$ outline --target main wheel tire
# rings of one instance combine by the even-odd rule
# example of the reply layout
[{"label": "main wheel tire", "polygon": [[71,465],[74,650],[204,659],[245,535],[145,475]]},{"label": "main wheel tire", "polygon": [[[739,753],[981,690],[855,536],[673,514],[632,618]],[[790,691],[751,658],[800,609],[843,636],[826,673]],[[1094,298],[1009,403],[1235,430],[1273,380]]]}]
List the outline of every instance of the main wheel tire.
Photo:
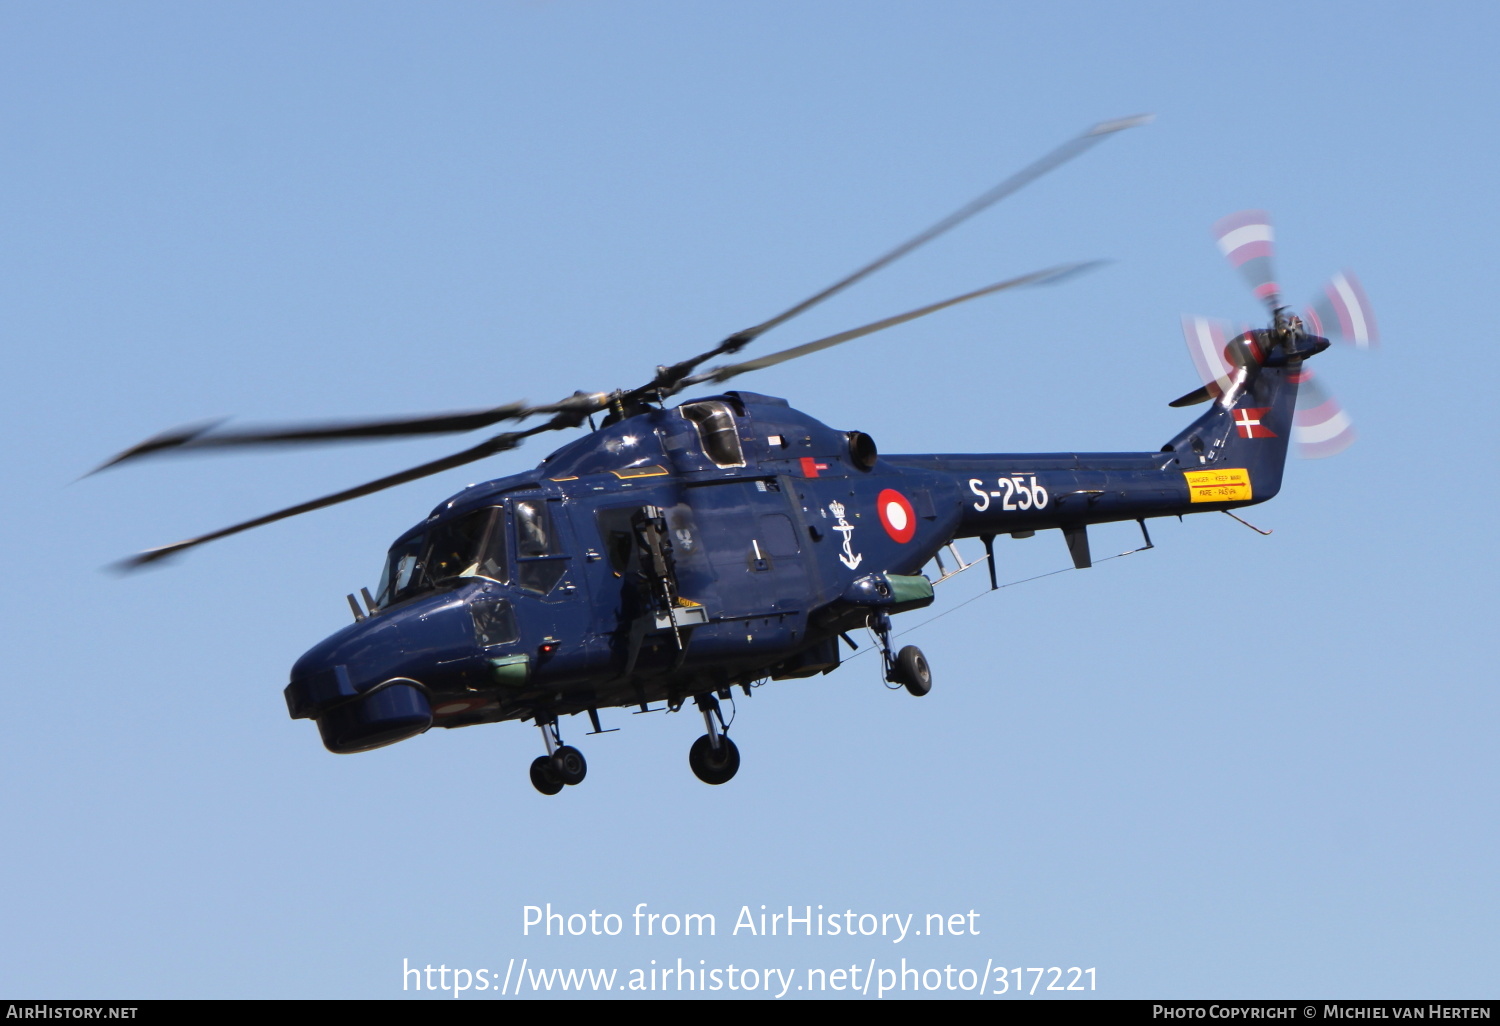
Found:
[{"label": "main wheel tire", "polygon": [[545,795],[555,795],[561,791],[564,785],[553,768],[551,760],[546,756],[540,756],[532,762],[530,769],[530,778],[533,785],[538,791]]},{"label": "main wheel tire", "polygon": [[560,746],[551,757],[551,767],[554,774],[564,785],[577,785],[585,779],[587,767],[584,757],[580,751],[570,746]]},{"label": "main wheel tire", "polygon": [[920,697],[929,693],[932,686],[932,675],[930,667],[920,649],[915,646],[906,646],[900,650],[896,658],[896,679],[914,696]]},{"label": "main wheel tire", "polygon": [[695,741],[690,750],[689,761],[693,772],[702,781],[711,785],[719,785],[727,782],[735,776],[740,764],[740,757],[737,747],[726,735],[719,735],[719,749],[715,751],[711,735],[705,734]]}]

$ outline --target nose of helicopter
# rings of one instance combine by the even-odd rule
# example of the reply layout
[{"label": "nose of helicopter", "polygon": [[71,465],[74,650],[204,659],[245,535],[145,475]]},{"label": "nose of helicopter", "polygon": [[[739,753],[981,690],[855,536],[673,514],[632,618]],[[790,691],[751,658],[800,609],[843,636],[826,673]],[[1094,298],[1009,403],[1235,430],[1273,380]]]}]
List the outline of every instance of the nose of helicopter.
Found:
[{"label": "nose of helicopter", "polygon": [[315,719],[326,748],[340,754],[371,750],[422,733],[432,725],[430,694],[479,656],[467,603],[469,589],[463,588],[410,601],[347,626],[314,646],[295,662],[285,694],[290,717]]}]

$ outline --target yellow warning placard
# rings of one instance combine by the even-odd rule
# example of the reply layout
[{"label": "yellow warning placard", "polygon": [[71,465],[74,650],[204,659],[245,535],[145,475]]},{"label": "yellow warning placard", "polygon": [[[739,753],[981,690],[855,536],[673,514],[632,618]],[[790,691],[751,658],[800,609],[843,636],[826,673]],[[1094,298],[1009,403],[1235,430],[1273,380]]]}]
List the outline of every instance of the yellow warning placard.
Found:
[{"label": "yellow warning placard", "polygon": [[1251,481],[1247,470],[1242,468],[1225,468],[1221,469],[1184,471],[1190,494],[1190,502],[1195,503],[1242,501],[1249,501],[1253,499]]}]

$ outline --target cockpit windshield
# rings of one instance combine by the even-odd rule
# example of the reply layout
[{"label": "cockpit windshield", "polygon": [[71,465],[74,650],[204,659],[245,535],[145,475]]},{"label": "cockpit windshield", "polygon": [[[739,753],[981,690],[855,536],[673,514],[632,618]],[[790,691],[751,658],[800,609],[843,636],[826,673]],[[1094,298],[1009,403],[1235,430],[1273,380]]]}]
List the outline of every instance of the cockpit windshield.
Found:
[{"label": "cockpit windshield", "polygon": [[484,577],[499,581],[505,581],[505,552],[502,511],[497,507],[475,511],[398,542],[389,552],[376,598],[376,606],[383,608],[393,603],[435,590],[447,583],[465,577]]}]

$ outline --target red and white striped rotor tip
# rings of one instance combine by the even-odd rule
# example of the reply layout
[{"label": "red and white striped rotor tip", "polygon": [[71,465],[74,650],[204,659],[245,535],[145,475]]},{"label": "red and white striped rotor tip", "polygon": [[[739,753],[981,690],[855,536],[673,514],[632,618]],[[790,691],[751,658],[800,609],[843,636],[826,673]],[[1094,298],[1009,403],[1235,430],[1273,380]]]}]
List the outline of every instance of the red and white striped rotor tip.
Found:
[{"label": "red and white striped rotor tip", "polygon": [[1238,269],[1258,297],[1274,310],[1279,304],[1279,287],[1276,281],[1272,263],[1274,252],[1274,232],[1268,214],[1262,210],[1245,210],[1228,216],[1215,223],[1211,231],[1219,249],[1234,267]]},{"label": "red and white striped rotor tip", "polygon": [[1204,317],[1184,315],[1182,321],[1184,339],[1200,379],[1212,397],[1217,398],[1230,388],[1236,372],[1225,351],[1229,338],[1227,322]]},{"label": "red and white striped rotor tip", "polygon": [[1359,281],[1352,272],[1346,270],[1337,274],[1325,285],[1321,295],[1303,314],[1304,325],[1314,334],[1328,338],[1342,340],[1362,349],[1372,349],[1379,343],[1379,333],[1368,299]]},{"label": "red and white striped rotor tip", "polygon": [[1316,459],[1334,456],[1349,447],[1358,438],[1349,417],[1337,401],[1314,379],[1313,372],[1304,366],[1298,373],[1299,389],[1293,421],[1292,439],[1298,457]]}]

